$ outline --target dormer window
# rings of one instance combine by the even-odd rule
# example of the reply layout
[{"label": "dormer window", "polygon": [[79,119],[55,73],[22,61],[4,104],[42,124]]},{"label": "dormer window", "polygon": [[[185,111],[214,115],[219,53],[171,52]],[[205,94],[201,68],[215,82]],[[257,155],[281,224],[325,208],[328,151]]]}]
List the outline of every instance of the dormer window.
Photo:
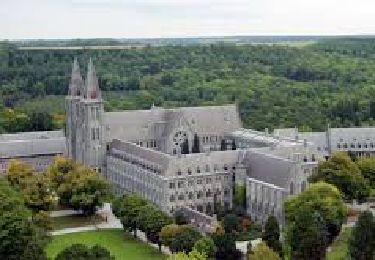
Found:
[{"label": "dormer window", "polygon": [[199,167],[199,165],[196,170],[197,173],[201,173],[201,171]]}]

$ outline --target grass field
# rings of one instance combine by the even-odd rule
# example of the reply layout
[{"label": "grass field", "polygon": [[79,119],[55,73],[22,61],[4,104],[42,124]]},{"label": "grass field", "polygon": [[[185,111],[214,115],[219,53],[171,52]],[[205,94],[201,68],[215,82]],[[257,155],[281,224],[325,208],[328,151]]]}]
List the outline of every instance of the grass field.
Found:
[{"label": "grass field", "polygon": [[55,217],[50,220],[52,220],[52,224],[53,230],[58,230],[68,228],[85,226],[98,224],[103,222],[104,220],[101,216],[97,215],[86,217],[88,216],[78,215],[73,215],[71,216]]},{"label": "grass field", "polygon": [[350,236],[351,228],[345,228],[340,234],[337,240],[334,242],[332,246],[332,250],[328,253],[326,259],[329,260],[347,260],[348,258],[348,241]]},{"label": "grass field", "polygon": [[56,236],[52,237],[52,241],[47,245],[46,252],[49,259],[53,259],[60,251],[74,243],[81,243],[90,246],[98,244],[108,249],[115,258],[117,260],[145,260],[152,259],[159,260],[166,259],[165,256],[158,252],[158,250],[147,245],[139,241],[134,239],[131,235],[126,233],[122,230],[109,229],[109,230],[90,231]]}]

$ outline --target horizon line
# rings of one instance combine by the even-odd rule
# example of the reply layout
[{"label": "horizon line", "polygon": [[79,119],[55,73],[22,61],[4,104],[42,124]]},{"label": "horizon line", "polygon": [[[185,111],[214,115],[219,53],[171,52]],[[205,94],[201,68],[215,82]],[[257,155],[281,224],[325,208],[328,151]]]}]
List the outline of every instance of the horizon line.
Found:
[{"label": "horizon line", "polygon": [[0,41],[31,41],[46,40],[44,41],[53,40],[111,40],[142,40],[165,39],[199,39],[204,38],[208,39],[223,38],[248,37],[363,37],[370,38],[375,37],[375,33],[344,34],[335,33],[329,34],[270,34],[242,34],[220,35],[198,35],[176,36],[156,36],[134,37],[65,37],[50,37],[20,38],[0,38]]}]

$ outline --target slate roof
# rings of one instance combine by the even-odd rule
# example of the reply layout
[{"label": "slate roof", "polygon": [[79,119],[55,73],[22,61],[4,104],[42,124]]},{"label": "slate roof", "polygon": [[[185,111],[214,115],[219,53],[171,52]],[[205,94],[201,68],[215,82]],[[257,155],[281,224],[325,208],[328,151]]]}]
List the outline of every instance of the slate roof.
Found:
[{"label": "slate roof", "polygon": [[248,176],[255,179],[278,186],[284,188],[289,187],[289,182],[292,177],[291,174],[292,169],[295,163],[294,161],[277,156],[267,153],[267,150],[263,148],[259,148],[255,149],[248,149],[245,158],[243,162],[249,171],[248,172]]},{"label": "slate roof", "polygon": [[64,135],[63,131],[49,131],[47,132],[27,132],[15,134],[6,134],[0,135],[0,158],[28,157],[36,155],[46,155],[61,154],[65,154],[66,150],[66,139]]},{"label": "slate roof", "polygon": [[120,112],[108,112],[104,114],[104,122],[106,127],[107,141],[114,139],[119,139],[132,141],[146,139],[156,139],[167,136],[172,130],[176,121],[182,119],[189,123],[192,130],[199,134],[211,134],[216,133],[220,135],[231,132],[241,127],[239,116],[235,105],[228,105],[224,106],[189,107],[170,109],[158,108],[154,107],[149,110],[126,111]]}]

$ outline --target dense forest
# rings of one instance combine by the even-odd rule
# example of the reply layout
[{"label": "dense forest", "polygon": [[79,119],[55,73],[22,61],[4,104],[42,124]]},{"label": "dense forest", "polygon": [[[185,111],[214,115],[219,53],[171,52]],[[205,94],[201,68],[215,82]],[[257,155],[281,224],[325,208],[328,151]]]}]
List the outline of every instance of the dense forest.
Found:
[{"label": "dense forest", "polygon": [[96,65],[101,87],[106,101],[105,106],[106,111],[129,109],[147,109],[153,104],[166,107],[209,105],[237,103],[244,126],[257,129],[298,126],[302,131],[313,130],[324,130],[328,123],[332,126],[362,126],[375,124],[375,38],[344,38],[342,39],[323,39],[311,44],[235,44],[223,43],[200,45],[176,46],[146,46],[142,48],[114,49],[47,49],[43,50],[21,49],[9,42],[2,42],[0,46],[0,132],[7,132],[52,129],[62,127],[64,120],[64,96],[67,92],[72,61],[77,56],[84,71],[90,56]]}]

